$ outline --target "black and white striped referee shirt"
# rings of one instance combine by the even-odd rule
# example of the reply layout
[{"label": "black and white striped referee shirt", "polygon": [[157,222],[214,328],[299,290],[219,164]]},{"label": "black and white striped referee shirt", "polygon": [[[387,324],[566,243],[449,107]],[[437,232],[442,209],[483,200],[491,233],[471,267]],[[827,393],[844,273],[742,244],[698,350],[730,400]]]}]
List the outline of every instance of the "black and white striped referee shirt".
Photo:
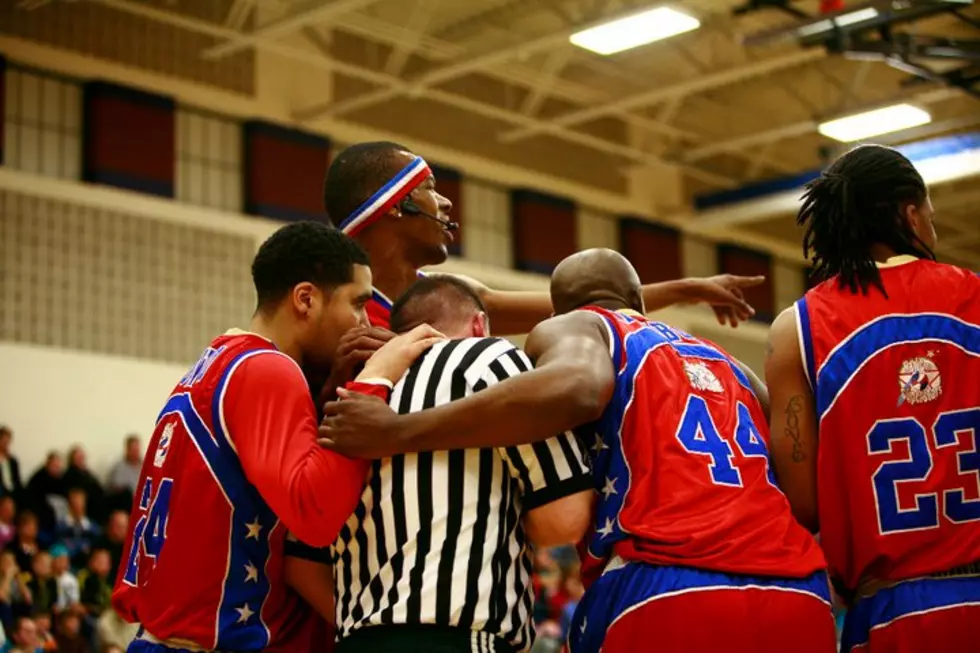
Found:
[{"label": "black and white striped referee shirt", "polygon": [[[585,456],[571,432],[537,444],[510,448],[456,450],[403,455],[374,462],[359,504],[330,551],[334,565],[337,629],[341,639],[362,627],[397,624],[431,624],[460,627],[501,637],[520,650],[528,649],[533,641],[531,572],[532,560],[521,522],[522,512],[592,487]],[[459,399],[532,368],[526,354],[504,339],[472,338],[439,343],[422,356],[395,386],[389,404],[400,413],[414,412]],[[475,650],[487,650],[479,647],[479,634],[474,634]]]}]

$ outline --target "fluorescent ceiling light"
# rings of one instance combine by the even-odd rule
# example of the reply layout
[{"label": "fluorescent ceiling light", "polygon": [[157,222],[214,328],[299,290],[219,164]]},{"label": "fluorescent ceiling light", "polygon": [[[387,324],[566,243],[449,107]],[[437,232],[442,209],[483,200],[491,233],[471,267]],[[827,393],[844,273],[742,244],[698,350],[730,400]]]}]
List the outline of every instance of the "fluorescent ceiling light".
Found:
[{"label": "fluorescent ceiling light", "polygon": [[899,104],[883,108],[849,116],[823,123],[818,126],[818,131],[825,136],[843,142],[852,142],[879,135],[895,132],[929,123],[932,119],[929,113],[919,108],[906,104]]},{"label": "fluorescent ceiling light", "polygon": [[667,7],[661,7],[609,22],[574,34],[569,39],[572,44],[602,55],[608,55],[630,49],[696,29],[700,26],[700,21],[694,17]]},{"label": "fluorescent ceiling light", "polygon": [[842,27],[861,22],[875,18],[879,15],[877,10],[872,7],[840,15],[833,20],[840,27]]},{"label": "fluorescent ceiling light", "polygon": [[843,14],[834,18],[823,19],[816,22],[804,25],[797,29],[797,33],[801,36],[805,37],[831,31],[835,27],[844,27],[858,23],[864,22],[878,17],[879,13],[877,9],[871,7]]}]

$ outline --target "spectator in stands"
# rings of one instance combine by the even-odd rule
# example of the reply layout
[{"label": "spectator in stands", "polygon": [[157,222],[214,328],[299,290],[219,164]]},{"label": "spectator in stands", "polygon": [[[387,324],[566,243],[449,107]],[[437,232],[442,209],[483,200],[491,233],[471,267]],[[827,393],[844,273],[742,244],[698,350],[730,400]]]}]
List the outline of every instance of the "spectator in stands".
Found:
[{"label": "spectator in stands", "polygon": [[58,647],[58,653],[91,653],[91,647],[81,631],[82,624],[79,615],[73,612],[66,612],[59,616],[57,631],[55,637]]},{"label": "spectator in stands", "polygon": [[96,524],[101,524],[105,517],[105,495],[102,486],[89,469],[87,463],[87,456],[82,446],[76,445],[69,450],[69,465],[64,477],[65,489],[75,487],[83,489],[87,497],[87,516]]},{"label": "spectator in stands", "polygon": [[0,426],[0,493],[13,496],[15,499],[19,499],[23,489],[18,460],[10,452],[14,432],[7,426]]},{"label": "spectator in stands", "polygon": [[114,645],[125,647],[137,637],[140,627],[136,624],[131,624],[122,619],[113,609],[108,609],[101,616],[98,621],[98,640],[101,646]]},{"label": "spectator in stands", "polygon": [[56,603],[58,592],[57,582],[52,574],[52,563],[50,553],[41,550],[35,555],[31,565],[31,574],[26,586],[29,592],[29,602],[32,612],[50,612]]},{"label": "spectator in stands", "polygon": [[44,548],[41,543],[38,518],[29,511],[24,511],[17,516],[15,538],[8,548],[15,554],[18,567],[22,570],[30,570],[31,562],[35,554]]},{"label": "spectator in stands", "polygon": [[64,464],[62,456],[57,452],[51,451],[47,456],[44,466],[37,470],[31,478],[25,492],[26,506],[37,515],[40,529],[48,533],[52,533],[56,523],[55,505],[64,505],[64,499],[67,489],[64,480]]},{"label": "spectator in stands", "polygon": [[104,548],[109,552],[111,560],[110,580],[116,578],[128,532],[129,520],[129,513],[120,510],[112,512],[108,518],[105,534],[96,541],[95,548]]},{"label": "spectator in stands", "polygon": [[14,626],[10,634],[10,640],[3,649],[4,653],[44,653],[41,648],[36,626],[32,618],[28,617],[18,617],[15,621]]},{"label": "spectator in stands", "polygon": [[584,594],[584,587],[579,574],[579,568],[576,566],[569,570],[564,582],[564,592],[568,599],[561,608],[561,615],[560,619],[561,631],[561,641],[567,641],[570,625],[578,604]]},{"label": "spectator in stands", "polygon": [[109,510],[124,510],[128,513],[131,507],[138,482],[143,459],[143,450],[139,436],[131,433],[125,441],[123,458],[114,465],[109,475],[108,484],[107,506]]},{"label": "spectator in stands", "polygon": [[38,639],[40,647],[43,651],[58,651],[57,644],[52,633],[52,616],[50,612],[36,612],[33,617],[37,632]]},{"label": "spectator in stands", "polygon": [[17,563],[15,555],[12,551],[3,551],[0,555],[0,620],[7,632],[12,632],[14,624],[14,615],[23,611],[24,599],[28,594],[24,577]]},{"label": "spectator in stands", "polygon": [[16,531],[15,521],[16,509],[16,505],[13,496],[5,495],[0,498],[0,550],[7,547],[14,539]]},{"label": "spectator in stands", "polygon": [[54,606],[55,612],[60,613],[66,610],[75,608],[80,605],[80,587],[77,579],[71,571],[68,549],[60,544],[53,547],[50,551],[52,559],[52,574],[57,584],[57,598]]},{"label": "spectator in stands", "polygon": [[96,540],[101,532],[98,526],[88,517],[86,508],[87,500],[86,491],[79,487],[74,487],[69,490],[68,497],[68,514],[60,520],[56,532],[57,538],[68,550],[72,565],[77,568],[83,567],[87,562]]},{"label": "spectator in stands", "polygon": [[112,582],[109,578],[111,560],[108,552],[104,549],[94,549],[91,554],[87,568],[78,573],[78,578],[80,586],[81,603],[85,613],[95,620],[111,607]]}]

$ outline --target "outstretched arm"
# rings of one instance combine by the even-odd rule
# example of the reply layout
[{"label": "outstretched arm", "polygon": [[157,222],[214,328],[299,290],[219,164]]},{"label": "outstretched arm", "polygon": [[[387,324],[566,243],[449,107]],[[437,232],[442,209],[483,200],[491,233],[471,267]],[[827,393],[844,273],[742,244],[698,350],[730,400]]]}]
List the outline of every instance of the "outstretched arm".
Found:
[{"label": "outstretched arm", "polygon": [[803,364],[798,335],[795,308],[791,307],[781,313],[772,324],[765,370],[771,406],[771,457],[778,483],[790,502],[794,515],[800,523],[813,532],[819,531],[817,492],[817,472],[818,426],[814,398]]},{"label": "outstretched arm", "polygon": [[326,416],[320,430],[323,446],[355,456],[374,458],[415,451],[511,446],[541,441],[582,424],[598,419],[611,397],[615,381],[615,373],[610,356],[606,329],[597,315],[582,311],[546,320],[533,330],[526,343],[526,352],[536,363],[537,368],[458,401],[435,408],[399,416],[379,400],[347,393],[345,400],[326,404]]},{"label": "outstretched arm", "polygon": [[[711,305],[720,323],[734,326],[752,316],[755,310],[744,300],[743,289],[758,285],[764,281],[764,277],[742,277],[727,274],[706,278],[690,278],[643,285],[643,296],[646,309],[651,312],[676,304],[702,302]],[[494,332],[505,335],[527,333],[539,323],[552,315],[553,311],[549,293],[493,290],[468,276],[455,275],[470,284],[480,295],[486,305]]]}]

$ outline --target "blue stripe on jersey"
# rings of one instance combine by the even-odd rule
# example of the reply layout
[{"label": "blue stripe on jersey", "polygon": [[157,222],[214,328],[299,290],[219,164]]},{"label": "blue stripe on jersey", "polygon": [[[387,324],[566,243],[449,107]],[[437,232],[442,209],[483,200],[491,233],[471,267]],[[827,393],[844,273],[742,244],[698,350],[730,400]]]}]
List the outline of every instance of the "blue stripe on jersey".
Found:
[{"label": "blue stripe on jersey", "polygon": [[636,562],[606,572],[593,584],[579,604],[570,625],[568,642],[571,653],[599,653],[606,635],[625,612],[656,599],[667,600],[671,596],[694,592],[739,590],[748,588],[809,594],[816,600],[826,603],[828,625],[832,619],[829,584],[826,572],[819,572],[802,579],[789,579],[735,575],[706,570],[672,566],[660,566]]},{"label": "blue stripe on jersey", "polygon": [[[588,550],[591,555],[600,558],[608,557],[612,551],[612,545],[623,538],[619,517],[631,483],[630,471],[622,444],[622,431],[626,413],[634,398],[634,384],[648,357],[659,347],[668,344],[667,338],[655,330],[648,327],[627,333],[624,338],[614,329],[614,351],[625,357],[625,365],[620,367],[613,395],[597,426],[597,441],[592,448],[593,474],[596,489],[600,492],[595,512],[596,531],[589,541]],[[615,493],[602,493],[608,481],[616,489]]]},{"label": "blue stripe on jersey", "polygon": [[[240,354],[228,364],[213,394],[212,405],[212,423],[218,447],[216,454],[225,472],[216,475],[231,500],[232,510],[228,565],[221,602],[218,613],[218,636],[215,648],[226,650],[260,650],[269,644],[270,634],[260,615],[270,590],[269,580],[264,573],[271,554],[269,539],[279,520],[262,498],[258,491],[246,478],[240,462],[223,428],[221,409],[224,393],[231,375],[242,362],[255,355],[284,355],[274,350],[263,349],[250,351]],[[230,489],[238,498],[231,498]]]},{"label": "blue stripe on jersey", "polygon": [[808,310],[807,299],[804,297],[796,301],[797,313],[799,317],[799,323],[800,335],[803,346],[802,354],[804,358],[807,373],[810,383],[812,391],[816,394],[817,388],[817,371],[815,367],[815,360],[810,318]]},{"label": "blue stripe on jersey", "polygon": [[907,581],[878,591],[874,596],[860,600],[846,613],[841,650],[847,652],[868,642],[871,629],[880,628],[902,617],[939,609],[967,605],[980,606],[980,578],[974,577],[953,578],[928,578]]},{"label": "blue stripe on jersey", "polygon": [[912,315],[904,314],[885,316],[867,324],[839,345],[822,365],[817,376],[818,384],[816,390],[818,415],[822,419],[838,395],[866,362],[882,351],[897,344],[927,342],[938,342],[950,344],[974,356],[980,356],[980,326],[969,324],[949,315],[929,313]]},{"label": "blue stripe on jersey", "polygon": [[[235,609],[249,605],[249,610],[257,614],[269,590],[269,583],[262,573],[268,553],[267,533],[258,533],[260,537],[244,541],[249,532],[244,523],[246,513],[251,518],[258,514],[272,514],[264,504],[257,506],[258,493],[246,480],[237,458],[222,435],[220,439],[215,438],[196,410],[189,393],[172,395],[161,412],[160,419],[174,413],[179,415],[208,469],[226,497],[233,511],[231,541],[228,545],[231,551],[231,563],[239,561],[240,565],[236,567],[229,566],[222,603],[219,609],[219,626],[215,648],[232,648],[225,642],[234,641],[237,650],[260,650],[268,644],[269,634],[257,615],[239,624],[242,614]],[[260,561],[259,576],[248,584],[246,591],[241,590],[247,575],[241,553],[246,548],[255,554],[255,560]],[[202,543],[204,547],[218,543]],[[233,606],[228,603],[238,600]]]}]

